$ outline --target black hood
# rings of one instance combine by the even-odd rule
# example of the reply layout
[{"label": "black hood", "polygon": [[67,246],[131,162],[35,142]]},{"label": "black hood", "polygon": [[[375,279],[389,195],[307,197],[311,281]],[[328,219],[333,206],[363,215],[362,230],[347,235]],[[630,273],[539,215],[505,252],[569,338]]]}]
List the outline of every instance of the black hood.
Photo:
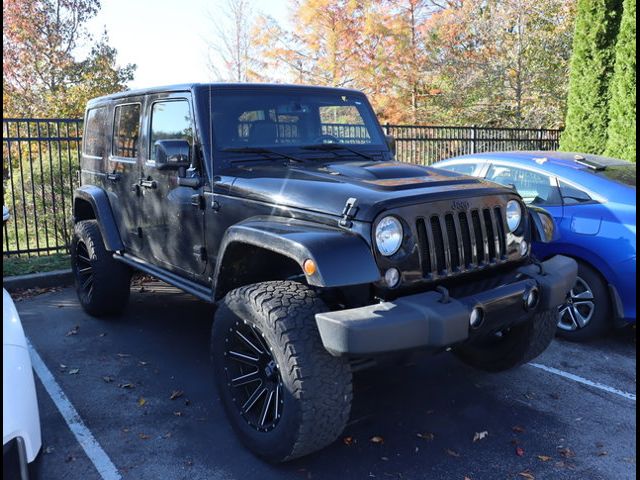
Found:
[{"label": "black hood", "polygon": [[342,214],[345,204],[349,198],[357,199],[358,212],[356,218],[362,221],[371,221],[380,211],[393,207],[449,198],[462,198],[506,192],[505,188],[484,180],[434,168],[398,162],[358,161],[325,162],[312,162],[284,167],[279,162],[258,164],[228,169],[225,174],[234,177],[228,193],[262,202],[338,216]]}]

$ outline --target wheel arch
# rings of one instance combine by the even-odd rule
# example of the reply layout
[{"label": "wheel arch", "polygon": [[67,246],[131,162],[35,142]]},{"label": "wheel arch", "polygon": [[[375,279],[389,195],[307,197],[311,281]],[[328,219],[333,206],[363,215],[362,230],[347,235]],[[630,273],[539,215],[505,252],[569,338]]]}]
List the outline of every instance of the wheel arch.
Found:
[{"label": "wheel arch", "polygon": [[74,223],[84,220],[88,220],[95,219],[98,224],[105,246],[108,251],[114,251],[123,250],[124,246],[121,239],[109,201],[107,194],[102,188],[91,185],[86,185],[75,190],[73,201],[73,217]]},{"label": "wheel arch", "polygon": [[[230,290],[249,283],[268,280],[283,280],[296,274],[304,277],[309,285],[326,288],[357,285],[375,282],[381,277],[370,249],[362,238],[349,232],[312,223],[281,218],[261,217],[250,219],[230,227],[224,235],[214,269],[214,300],[220,299]],[[315,273],[308,275],[304,273],[303,266],[304,260],[312,260],[316,266]]]}]

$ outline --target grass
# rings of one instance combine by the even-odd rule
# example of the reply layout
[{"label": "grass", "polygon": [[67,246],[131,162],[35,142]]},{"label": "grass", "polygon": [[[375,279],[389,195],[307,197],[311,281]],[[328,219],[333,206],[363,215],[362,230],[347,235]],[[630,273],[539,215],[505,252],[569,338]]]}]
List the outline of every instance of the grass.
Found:
[{"label": "grass", "polygon": [[55,270],[70,268],[69,254],[51,254],[51,255],[36,257],[3,257],[3,276],[10,276],[41,272],[47,272]]}]

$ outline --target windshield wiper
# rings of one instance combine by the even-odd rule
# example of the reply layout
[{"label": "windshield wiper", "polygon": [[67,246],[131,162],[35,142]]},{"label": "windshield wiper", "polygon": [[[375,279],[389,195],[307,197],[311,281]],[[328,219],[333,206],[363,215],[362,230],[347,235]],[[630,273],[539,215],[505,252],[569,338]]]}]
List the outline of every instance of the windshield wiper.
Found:
[{"label": "windshield wiper", "polygon": [[347,146],[341,144],[331,143],[323,143],[321,144],[306,145],[301,147],[302,149],[311,150],[331,151],[342,150],[346,150],[359,156],[369,160],[375,160],[374,157]]},{"label": "windshield wiper", "polygon": [[[304,163],[304,160],[278,151],[265,148],[261,147],[229,147],[221,149],[223,152],[246,153],[254,153],[263,155],[269,159],[275,159],[269,155],[276,155],[282,158],[284,158],[300,163]],[[232,163],[242,162],[248,160],[239,159],[231,160]]]}]

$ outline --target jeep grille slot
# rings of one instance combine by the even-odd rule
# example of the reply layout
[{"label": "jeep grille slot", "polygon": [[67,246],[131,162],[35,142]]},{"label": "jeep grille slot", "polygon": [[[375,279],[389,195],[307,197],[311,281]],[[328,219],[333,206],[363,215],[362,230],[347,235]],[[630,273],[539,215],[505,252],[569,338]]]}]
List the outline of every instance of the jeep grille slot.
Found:
[{"label": "jeep grille slot", "polygon": [[501,207],[494,207],[440,215],[433,215],[426,219],[421,217],[416,220],[416,227],[422,272],[425,277],[433,278],[442,277],[468,270],[473,270],[486,265],[495,264],[503,260],[506,255],[506,242],[504,221]]}]

